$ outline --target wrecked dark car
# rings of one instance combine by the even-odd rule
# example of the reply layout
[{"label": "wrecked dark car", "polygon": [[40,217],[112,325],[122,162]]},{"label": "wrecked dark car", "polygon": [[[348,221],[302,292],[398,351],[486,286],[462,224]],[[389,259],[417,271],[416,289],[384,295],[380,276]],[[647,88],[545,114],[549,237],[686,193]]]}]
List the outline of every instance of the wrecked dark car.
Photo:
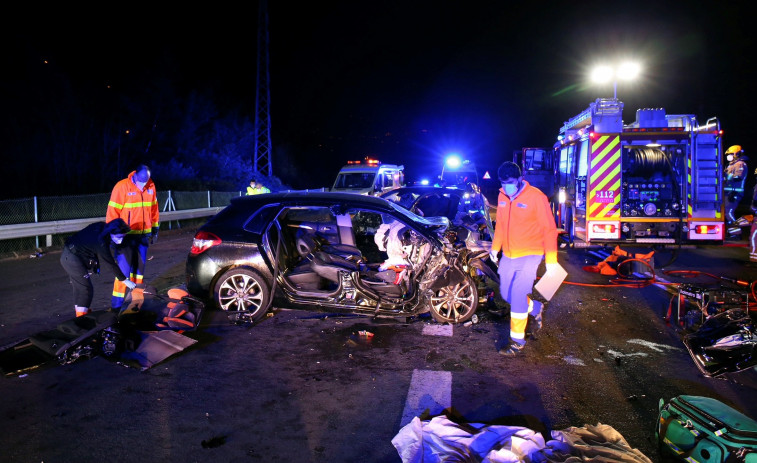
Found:
[{"label": "wrecked dark car", "polygon": [[380,196],[405,208],[417,215],[424,217],[444,216],[450,221],[450,227],[466,245],[470,250],[490,249],[494,230],[491,213],[492,209],[477,185],[469,182],[465,187],[412,186],[395,189],[385,193]]},{"label": "wrecked dark car", "polygon": [[757,323],[755,323],[755,313],[747,308],[733,308],[708,317],[698,330],[683,337],[683,341],[697,367],[705,376],[714,377],[730,372],[738,372],[757,365]]},{"label": "wrecked dark car", "polygon": [[254,322],[261,319],[271,306],[355,313],[378,317],[410,317],[429,312],[436,321],[444,323],[463,323],[475,314],[481,296],[479,284],[482,278],[496,278],[496,273],[481,261],[489,256],[486,249],[473,251],[460,242],[456,233],[450,232],[448,219],[444,217],[424,218],[381,198],[352,194],[317,192],[292,192],[234,198],[229,206],[212,218],[196,232],[186,265],[187,290],[194,296],[209,300],[236,322]]}]

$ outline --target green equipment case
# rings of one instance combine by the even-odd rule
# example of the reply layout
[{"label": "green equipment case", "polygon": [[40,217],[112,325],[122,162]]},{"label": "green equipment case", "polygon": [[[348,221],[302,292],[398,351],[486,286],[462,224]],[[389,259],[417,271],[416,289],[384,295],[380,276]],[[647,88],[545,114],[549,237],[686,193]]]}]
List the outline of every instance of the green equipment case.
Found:
[{"label": "green equipment case", "polygon": [[658,420],[656,428],[656,435],[663,455],[671,456],[680,461],[703,463],[757,463],[757,422],[716,399],[701,396],[681,395],[672,399],[667,403],[660,399]]}]

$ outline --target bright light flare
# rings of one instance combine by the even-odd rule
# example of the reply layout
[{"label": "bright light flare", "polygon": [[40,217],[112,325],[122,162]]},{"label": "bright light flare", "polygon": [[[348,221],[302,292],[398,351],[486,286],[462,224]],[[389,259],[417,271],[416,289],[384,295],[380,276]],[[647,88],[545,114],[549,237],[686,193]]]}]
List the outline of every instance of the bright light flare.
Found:
[{"label": "bright light flare", "polygon": [[641,71],[641,68],[639,64],[635,62],[625,62],[617,66],[601,65],[593,69],[591,76],[591,81],[598,83],[605,83],[618,80],[632,80],[638,77]]},{"label": "bright light flare", "polygon": [[631,80],[636,78],[640,73],[640,67],[637,63],[631,62],[627,62],[622,64],[618,67],[617,74],[617,78],[624,80]]},{"label": "bright light flare", "polygon": [[599,83],[604,83],[612,81],[614,74],[613,69],[609,66],[598,66],[592,71],[591,76],[592,81]]},{"label": "bright light flare", "polygon": [[446,159],[445,163],[449,168],[454,169],[461,167],[462,161],[459,155],[455,154],[450,154]]}]

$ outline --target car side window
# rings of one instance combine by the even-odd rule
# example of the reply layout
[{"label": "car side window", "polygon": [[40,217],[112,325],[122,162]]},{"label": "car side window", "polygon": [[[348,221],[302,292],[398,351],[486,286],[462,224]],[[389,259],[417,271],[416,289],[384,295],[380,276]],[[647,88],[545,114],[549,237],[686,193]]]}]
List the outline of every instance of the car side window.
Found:
[{"label": "car side window", "polygon": [[275,216],[278,210],[277,205],[269,205],[259,209],[250,217],[243,227],[244,230],[256,233],[263,233]]},{"label": "car side window", "polygon": [[382,214],[377,212],[364,210],[351,210],[348,213],[352,221],[352,226],[355,236],[355,244],[360,249],[361,253],[369,263],[374,263],[383,262],[386,258],[386,253],[380,251],[374,240],[374,238],[379,228],[383,223]]}]

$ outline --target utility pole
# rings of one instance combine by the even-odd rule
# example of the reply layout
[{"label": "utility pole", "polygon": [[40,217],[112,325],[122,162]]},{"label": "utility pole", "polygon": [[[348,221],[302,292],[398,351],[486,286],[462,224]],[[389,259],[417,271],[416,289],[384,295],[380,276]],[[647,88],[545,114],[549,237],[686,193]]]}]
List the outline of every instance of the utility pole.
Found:
[{"label": "utility pole", "polygon": [[259,6],[257,48],[257,69],[255,115],[255,138],[254,171],[268,176],[272,175],[270,123],[270,116],[269,105],[270,101],[269,74],[269,46],[268,23],[267,0],[259,0]]}]

